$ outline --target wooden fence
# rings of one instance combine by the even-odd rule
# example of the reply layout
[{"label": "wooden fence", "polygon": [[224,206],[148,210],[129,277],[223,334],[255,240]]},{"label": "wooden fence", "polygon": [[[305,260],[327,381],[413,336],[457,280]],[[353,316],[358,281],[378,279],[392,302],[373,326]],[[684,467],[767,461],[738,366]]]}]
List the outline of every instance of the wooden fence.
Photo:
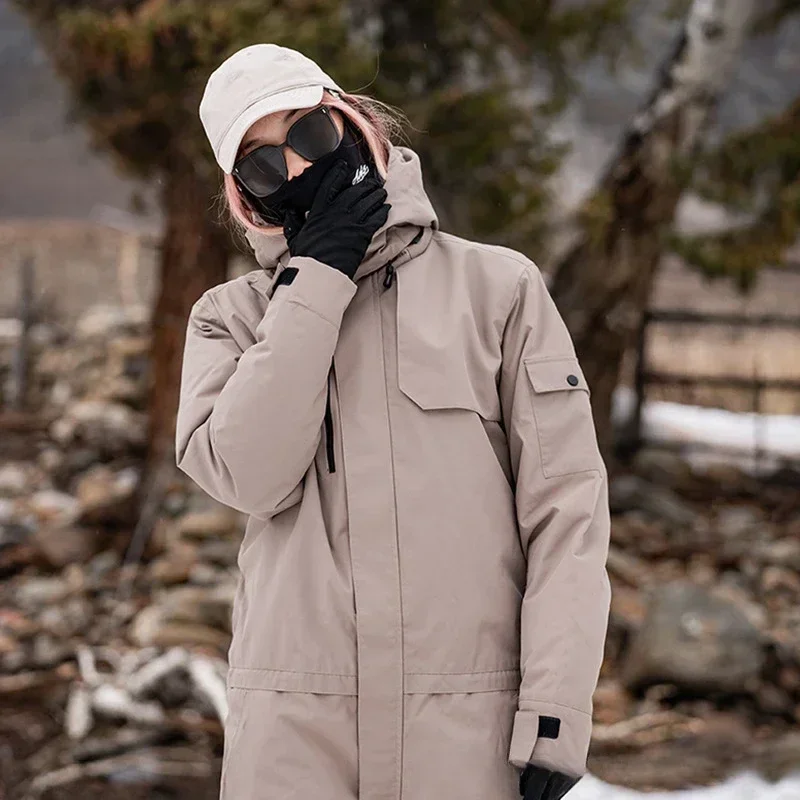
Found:
[{"label": "wooden fence", "polygon": [[[756,414],[763,413],[762,397],[765,391],[781,390],[800,394],[800,378],[771,378],[755,374],[750,377],[740,375],[682,374],[673,371],[669,372],[652,368],[648,356],[648,339],[654,322],[662,325],[725,326],[738,329],[786,329],[798,332],[797,346],[800,350],[800,316],[768,314],[748,314],[700,312],[677,309],[650,309],[644,314],[637,341],[634,377],[634,408],[623,435],[622,449],[630,454],[645,444],[655,445],[667,448],[674,447],[675,443],[647,440],[642,431],[642,412],[649,386],[713,387],[736,390],[748,393],[750,398],[750,410]],[[709,449],[709,445],[699,443],[690,445],[694,449]],[[757,446],[753,456],[758,460],[761,449]],[[688,443],[680,442],[680,448],[686,447]]]}]

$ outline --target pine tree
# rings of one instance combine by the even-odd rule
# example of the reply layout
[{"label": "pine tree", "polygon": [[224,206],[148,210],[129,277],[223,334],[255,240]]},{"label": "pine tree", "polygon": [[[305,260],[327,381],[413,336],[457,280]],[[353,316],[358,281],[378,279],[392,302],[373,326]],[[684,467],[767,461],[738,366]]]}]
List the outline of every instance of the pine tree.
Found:
[{"label": "pine tree", "polygon": [[[34,22],[57,67],[71,87],[79,117],[86,121],[97,146],[112,154],[122,170],[158,183],[166,223],[161,251],[160,292],[153,315],[152,380],[149,466],[171,459],[183,337],[189,308],[205,289],[225,279],[232,243],[214,208],[221,181],[196,113],[207,75],[229,54],[249,44],[266,41],[295,47],[317,61],[348,91],[364,91],[404,109],[413,123],[407,140],[422,156],[427,186],[447,228],[462,235],[498,241],[529,251],[541,242],[548,202],[545,180],[556,168],[562,151],[547,141],[548,114],[561,107],[571,88],[568,64],[595,52],[615,52],[629,0],[599,0],[588,7],[561,9],[551,0],[520,4],[501,0],[477,4],[468,0],[227,0],[15,0]],[[534,76],[548,75],[551,90],[539,100],[524,99]]]}]

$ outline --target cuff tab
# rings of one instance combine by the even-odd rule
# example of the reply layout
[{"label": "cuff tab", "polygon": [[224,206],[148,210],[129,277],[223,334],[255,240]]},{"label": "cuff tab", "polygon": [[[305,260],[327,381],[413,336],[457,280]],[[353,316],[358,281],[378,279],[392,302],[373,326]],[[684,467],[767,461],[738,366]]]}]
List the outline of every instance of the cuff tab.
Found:
[{"label": "cuff tab", "polygon": [[559,735],[561,721],[560,718],[549,716],[540,715],[539,720],[538,737],[541,738],[557,739]]},{"label": "cuff tab", "polygon": [[274,289],[281,285],[289,285],[292,283],[298,272],[298,268],[294,267],[285,267],[281,272],[275,282]]}]

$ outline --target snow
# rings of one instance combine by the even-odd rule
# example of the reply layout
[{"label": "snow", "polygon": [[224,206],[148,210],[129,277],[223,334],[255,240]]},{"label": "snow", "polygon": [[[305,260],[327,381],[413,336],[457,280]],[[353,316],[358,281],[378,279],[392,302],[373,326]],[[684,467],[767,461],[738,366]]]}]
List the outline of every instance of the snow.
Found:
[{"label": "snow", "polygon": [[[693,453],[687,446],[687,459],[698,468],[713,462],[735,464],[751,472],[774,468],[787,459],[800,459],[800,416],[727,411],[723,409],[695,406],[663,401],[645,401],[642,412],[642,434],[645,440],[693,445],[708,445],[717,452]],[[615,392],[613,404],[613,420],[619,426],[631,414],[635,396],[629,387],[619,387]],[[754,455],[757,449],[759,453],[758,459]]]},{"label": "snow", "polygon": [[743,771],[721,783],[714,786],[667,792],[642,792],[606,783],[591,774],[586,774],[566,796],[566,800],[800,800],[800,771],[786,777],[775,783],[770,783],[752,771]]}]

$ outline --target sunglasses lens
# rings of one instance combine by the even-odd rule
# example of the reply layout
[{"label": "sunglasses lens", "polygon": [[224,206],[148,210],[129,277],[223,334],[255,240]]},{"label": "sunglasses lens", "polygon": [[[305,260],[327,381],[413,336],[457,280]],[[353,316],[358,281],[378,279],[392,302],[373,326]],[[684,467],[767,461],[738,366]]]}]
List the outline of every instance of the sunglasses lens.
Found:
[{"label": "sunglasses lens", "polygon": [[235,168],[237,176],[248,190],[257,197],[265,197],[277,191],[287,178],[286,165],[281,150],[272,146],[263,146],[254,150],[236,163]]},{"label": "sunglasses lens", "polygon": [[301,117],[290,129],[287,142],[293,150],[308,161],[315,161],[330,153],[338,147],[341,137],[325,106],[320,108]]}]

